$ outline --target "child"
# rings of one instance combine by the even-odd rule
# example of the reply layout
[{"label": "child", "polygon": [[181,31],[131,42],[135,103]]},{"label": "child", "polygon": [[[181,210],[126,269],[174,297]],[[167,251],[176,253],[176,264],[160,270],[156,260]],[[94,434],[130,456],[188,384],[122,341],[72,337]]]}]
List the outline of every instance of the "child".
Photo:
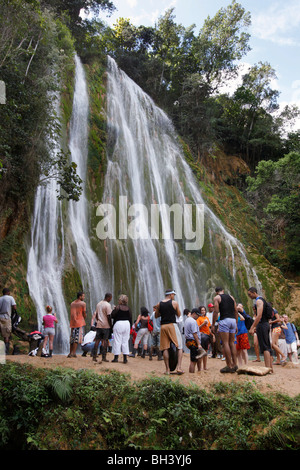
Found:
[{"label": "child", "polygon": [[49,336],[49,357],[52,357],[53,346],[53,342],[55,333],[55,325],[58,321],[54,312],[52,315],[52,307],[48,306],[46,307],[46,311],[47,313],[43,317],[44,334],[45,336],[43,344],[43,349],[42,351],[43,355],[46,355],[46,350],[48,339]]}]

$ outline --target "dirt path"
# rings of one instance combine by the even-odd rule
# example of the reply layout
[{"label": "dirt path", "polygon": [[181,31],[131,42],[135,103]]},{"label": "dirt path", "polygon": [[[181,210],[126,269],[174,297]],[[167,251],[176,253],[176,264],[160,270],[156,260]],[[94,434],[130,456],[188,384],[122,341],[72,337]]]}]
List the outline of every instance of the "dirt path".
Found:
[{"label": "dirt path", "polygon": [[[300,365],[289,363],[284,367],[276,365],[274,366],[274,374],[269,374],[265,376],[257,376],[237,374],[224,374],[220,373],[220,369],[225,366],[225,362],[218,359],[208,358],[208,370],[199,372],[192,374],[188,373],[189,361],[189,354],[184,352],[183,359],[183,370],[186,372],[180,376],[173,374],[169,376],[171,380],[177,380],[181,383],[187,385],[192,383],[202,388],[209,390],[211,384],[220,382],[231,383],[232,381],[241,383],[250,382],[254,384],[262,393],[279,392],[294,397],[300,393]],[[65,367],[77,369],[90,369],[97,373],[104,373],[108,370],[116,370],[122,373],[128,373],[133,381],[138,381],[150,377],[164,377],[164,365],[163,361],[157,361],[156,356],[151,362],[147,356],[144,360],[141,357],[129,358],[127,364],[120,363],[112,363],[113,355],[108,353],[108,358],[110,362],[99,364],[94,364],[90,356],[84,357],[78,355],[77,358],[70,358],[60,355],[55,355],[51,358],[32,357],[25,355],[21,355],[7,356],[7,362],[11,361],[43,368]],[[258,363],[249,361],[249,365],[260,367],[264,366],[264,362]]]}]

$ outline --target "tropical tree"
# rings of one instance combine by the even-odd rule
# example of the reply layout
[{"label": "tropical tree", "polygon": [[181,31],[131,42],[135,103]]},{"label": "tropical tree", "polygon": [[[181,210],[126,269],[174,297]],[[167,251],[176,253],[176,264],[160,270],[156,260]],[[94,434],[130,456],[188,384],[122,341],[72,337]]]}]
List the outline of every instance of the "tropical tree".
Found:
[{"label": "tropical tree", "polygon": [[256,209],[256,214],[263,226],[268,242],[267,246],[273,247],[268,249],[268,254],[272,261],[285,271],[289,271],[300,272],[300,254],[299,250],[300,238],[300,215],[299,211],[300,199],[300,152],[291,152],[275,162],[271,160],[267,161],[261,160],[258,165],[255,172],[255,176],[247,178],[248,190],[248,195],[249,199]]}]

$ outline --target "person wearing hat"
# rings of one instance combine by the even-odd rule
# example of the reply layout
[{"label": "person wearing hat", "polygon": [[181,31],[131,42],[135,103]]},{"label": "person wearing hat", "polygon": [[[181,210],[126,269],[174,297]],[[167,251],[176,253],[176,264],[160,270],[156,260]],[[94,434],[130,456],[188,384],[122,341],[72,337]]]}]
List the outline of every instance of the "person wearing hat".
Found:
[{"label": "person wearing hat", "polygon": [[191,312],[190,316],[188,316],[185,322],[185,335],[186,345],[190,352],[190,361],[189,372],[194,374],[196,363],[199,372],[201,369],[201,359],[207,354],[201,345],[201,335],[197,321],[200,315],[199,309],[193,308]]},{"label": "person wearing hat", "polygon": [[180,317],[181,313],[179,307],[178,302],[174,300],[176,293],[172,288],[165,291],[165,298],[153,307],[155,311],[155,318],[161,317],[161,326],[160,349],[163,353],[163,357],[166,370],[165,371],[166,376],[170,373],[169,360],[169,350],[171,342],[174,343],[178,351],[178,360],[176,372],[180,375],[184,373],[181,367],[182,362],[183,350],[182,338],[176,321],[176,317]]}]

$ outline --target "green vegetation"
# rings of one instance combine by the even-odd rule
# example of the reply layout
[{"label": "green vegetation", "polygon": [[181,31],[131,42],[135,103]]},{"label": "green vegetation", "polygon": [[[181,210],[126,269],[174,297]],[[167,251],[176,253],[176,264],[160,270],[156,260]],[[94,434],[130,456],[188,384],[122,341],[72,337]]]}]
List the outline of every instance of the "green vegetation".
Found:
[{"label": "green vegetation", "polygon": [[300,152],[290,152],[282,158],[277,161],[260,161],[256,169],[254,177],[248,177],[247,180],[249,193],[248,198],[252,203],[256,211],[257,216],[264,232],[265,240],[270,239],[272,243],[266,243],[267,248],[266,254],[272,263],[278,266],[285,271],[289,271],[300,272],[300,255],[299,251],[300,235],[300,217],[299,213],[300,195]]},{"label": "green vegetation", "polygon": [[187,387],[169,379],[151,378],[132,384],[128,376],[113,371],[98,375],[88,370],[63,370],[59,368],[52,371],[37,369],[27,366],[9,363],[0,367],[1,396],[0,401],[0,449],[26,450],[30,449],[51,450],[118,450],[126,449],[179,450],[300,450],[299,396],[294,399],[278,394],[265,397],[249,382],[241,385],[217,383],[206,391],[192,385]]}]

